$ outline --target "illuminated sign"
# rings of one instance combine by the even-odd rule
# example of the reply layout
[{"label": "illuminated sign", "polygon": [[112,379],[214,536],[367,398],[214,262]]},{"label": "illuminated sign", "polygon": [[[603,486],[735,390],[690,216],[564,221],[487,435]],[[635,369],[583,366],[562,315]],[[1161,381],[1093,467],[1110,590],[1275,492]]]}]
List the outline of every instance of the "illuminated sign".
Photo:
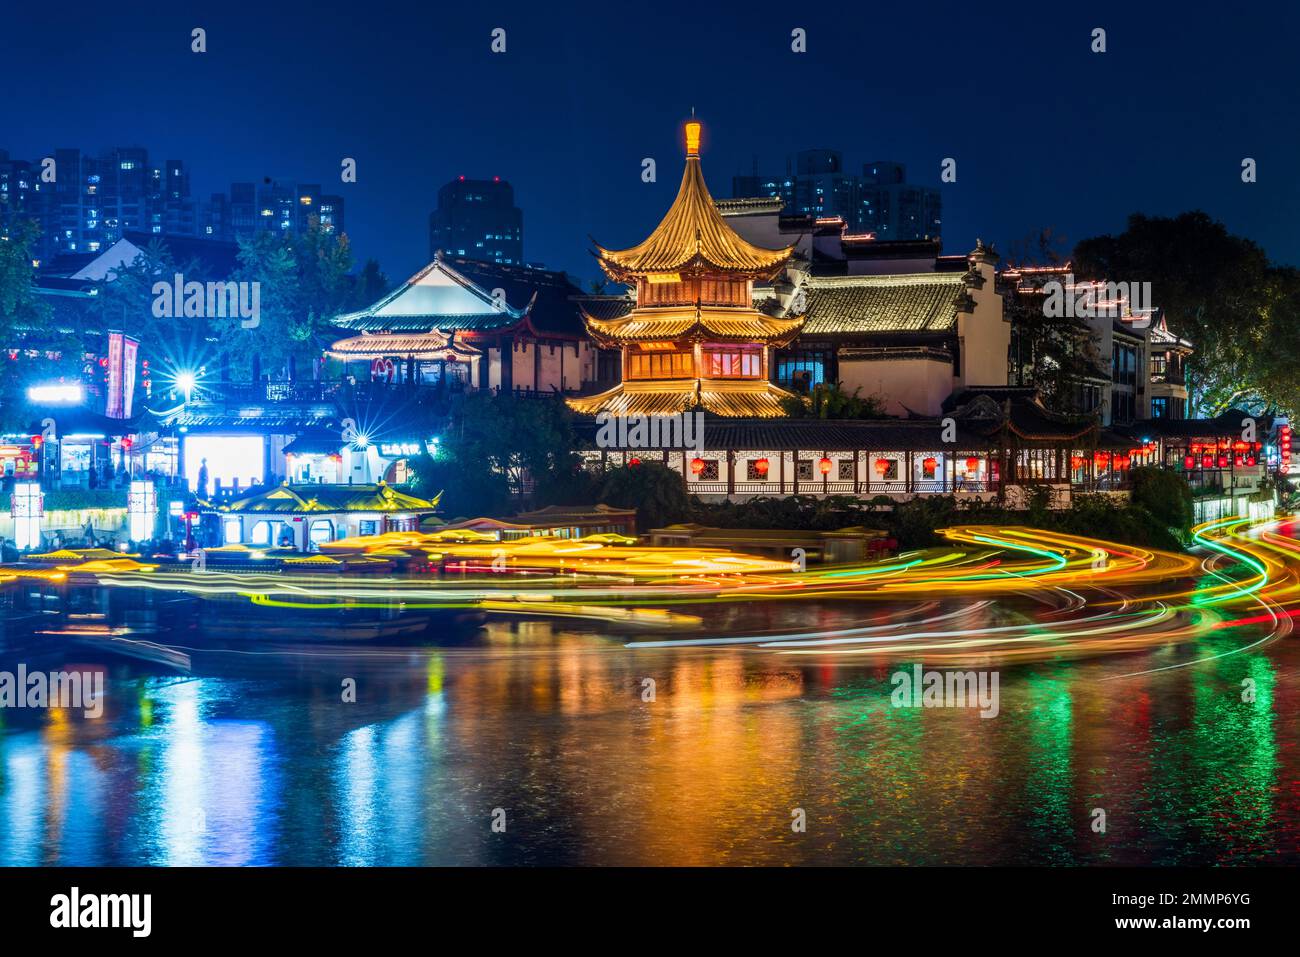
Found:
[{"label": "illuminated sign", "polygon": [[40,546],[41,530],[41,521],[43,514],[43,497],[40,484],[36,482],[19,482],[14,485],[11,502],[11,514],[14,521],[16,546],[20,551]]},{"label": "illuminated sign", "polygon": [[136,480],[131,482],[128,497],[129,536],[133,541],[140,541],[152,538],[157,514],[156,487],[152,481]]},{"label": "illuminated sign", "polygon": [[78,404],[82,401],[84,393],[82,387],[76,384],[55,384],[29,387],[27,391],[28,400],[34,403],[51,403]]},{"label": "illuminated sign", "polygon": [[380,449],[381,454],[388,457],[407,456],[420,455],[424,450],[421,443],[415,442],[404,442],[402,443],[385,443],[381,444]]}]

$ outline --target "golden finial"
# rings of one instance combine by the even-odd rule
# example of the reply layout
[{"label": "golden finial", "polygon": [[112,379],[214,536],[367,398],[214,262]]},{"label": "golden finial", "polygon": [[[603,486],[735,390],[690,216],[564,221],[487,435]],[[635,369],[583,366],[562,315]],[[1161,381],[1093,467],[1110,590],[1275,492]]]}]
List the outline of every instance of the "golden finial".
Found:
[{"label": "golden finial", "polygon": [[692,108],[692,119],[685,123],[686,149],[686,155],[689,157],[694,156],[699,157],[699,152],[702,123],[694,119],[694,108]]}]

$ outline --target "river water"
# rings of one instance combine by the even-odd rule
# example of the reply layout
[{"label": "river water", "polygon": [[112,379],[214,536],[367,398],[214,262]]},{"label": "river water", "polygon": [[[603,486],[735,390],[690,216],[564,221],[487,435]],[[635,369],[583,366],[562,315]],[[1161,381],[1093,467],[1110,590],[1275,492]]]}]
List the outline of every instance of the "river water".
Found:
[{"label": "river water", "polygon": [[[898,708],[889,703],[898,664],[828,655],[790,656],[748,646],[627,648],[627,637],[539,619],[493,623],[475,639],[446,647],[343,648],[311,646],[196,653],[190,676],[83,650],[63,657],[63,664],[102,663],[107,670],[102,717],[69,710],[0,709],[0,863],[14,865],[823,864],[1172,864],[1300,861],[1299,641],[1287,638],[1253,651],[1127,678],[1188,660],[1187,648],[999,667],[1000,712],[988,719],[972,708]],[[890,616],[890,607],[828,603],[727,608],[729,627],[821,629]],[[1241,647],[1241,640],[1207,634],[1194,652],[1207,656]],[[1242,701],[1242,679],[1253,680],[1254,701]]]}]

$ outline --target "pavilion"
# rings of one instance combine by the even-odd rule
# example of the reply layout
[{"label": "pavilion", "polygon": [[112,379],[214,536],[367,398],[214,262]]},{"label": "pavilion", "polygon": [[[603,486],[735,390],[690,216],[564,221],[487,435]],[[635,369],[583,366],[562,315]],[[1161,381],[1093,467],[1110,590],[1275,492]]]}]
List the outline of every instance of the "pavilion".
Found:
[{"label": "pavilion", "polygon": [[392,531],[419,531],[422,522],[437,511],[440,496],[427,500],[396,491],[382,481],[374,484],[325,484],[293,485],[286,483],[219,505],[210,505],[202,510],[206,538],[220,536],[220,545],[247,544],[275,547],[287,539],[297,551],[312,551],[321,544],[343,538],[383,534]]}]

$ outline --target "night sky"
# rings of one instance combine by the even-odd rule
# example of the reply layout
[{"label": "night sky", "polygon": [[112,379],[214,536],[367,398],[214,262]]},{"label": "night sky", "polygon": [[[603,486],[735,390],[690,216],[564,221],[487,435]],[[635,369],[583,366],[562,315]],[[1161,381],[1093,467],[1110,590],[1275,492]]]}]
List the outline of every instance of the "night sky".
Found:
[{"label": "night sky", "polygon": [[[849,171],[878,158],[904,161],[911,181],[938,185],[942,157],[958,159],[958,182],[942,185],[945,251],[967,252],[978,236],[1002,246],[1044,226],[1057,227],[1070,241],[1122,228],[1130,211],[1164,215],[1199,207],[1262,244],[1276,262],[1300,263],[1296,46],[1300,16],[1255,4],[1215,5],[1212,17],[1187,4],[697,3],[281,3],[281,2],[7,4],[0,25],[6,92],[0,99],[0,148],[34,161],[60,147],[146,146],[152,161],[185,159],[196,198],[264,177],[320,183],[345,195],[347,227],[358,260],[375,256],[393,281],[406,277],[427,261],[427,217],[440,185],[457,175],[508,178],[525,215],[525,257],[588,279],[597,275],[587,236],[614,247],[636,243],[653,227],[676,191],[681,167],[680,123],[694,107],[705,124],[704,169],[715,197],[729,196],[734,172],[785,170],[786,155],[808,146],[840,148]],[[1243,185],[1239,166],[1246,155],[1259,161],[1259,183]],[[340,159],[358,159],[358,183],[339,183]],[[657,184],[641,183],[641,159],[650,156],[660,164]],[[190,30],[208,29],[208,53],[190,53]],[[1090,31],[1107,28],[1108,53],[1090,53]],[[790,52],[790,32],[807,29],[809,53]],[[490,31],[507,29],[507,53],[490,53]]]}]

